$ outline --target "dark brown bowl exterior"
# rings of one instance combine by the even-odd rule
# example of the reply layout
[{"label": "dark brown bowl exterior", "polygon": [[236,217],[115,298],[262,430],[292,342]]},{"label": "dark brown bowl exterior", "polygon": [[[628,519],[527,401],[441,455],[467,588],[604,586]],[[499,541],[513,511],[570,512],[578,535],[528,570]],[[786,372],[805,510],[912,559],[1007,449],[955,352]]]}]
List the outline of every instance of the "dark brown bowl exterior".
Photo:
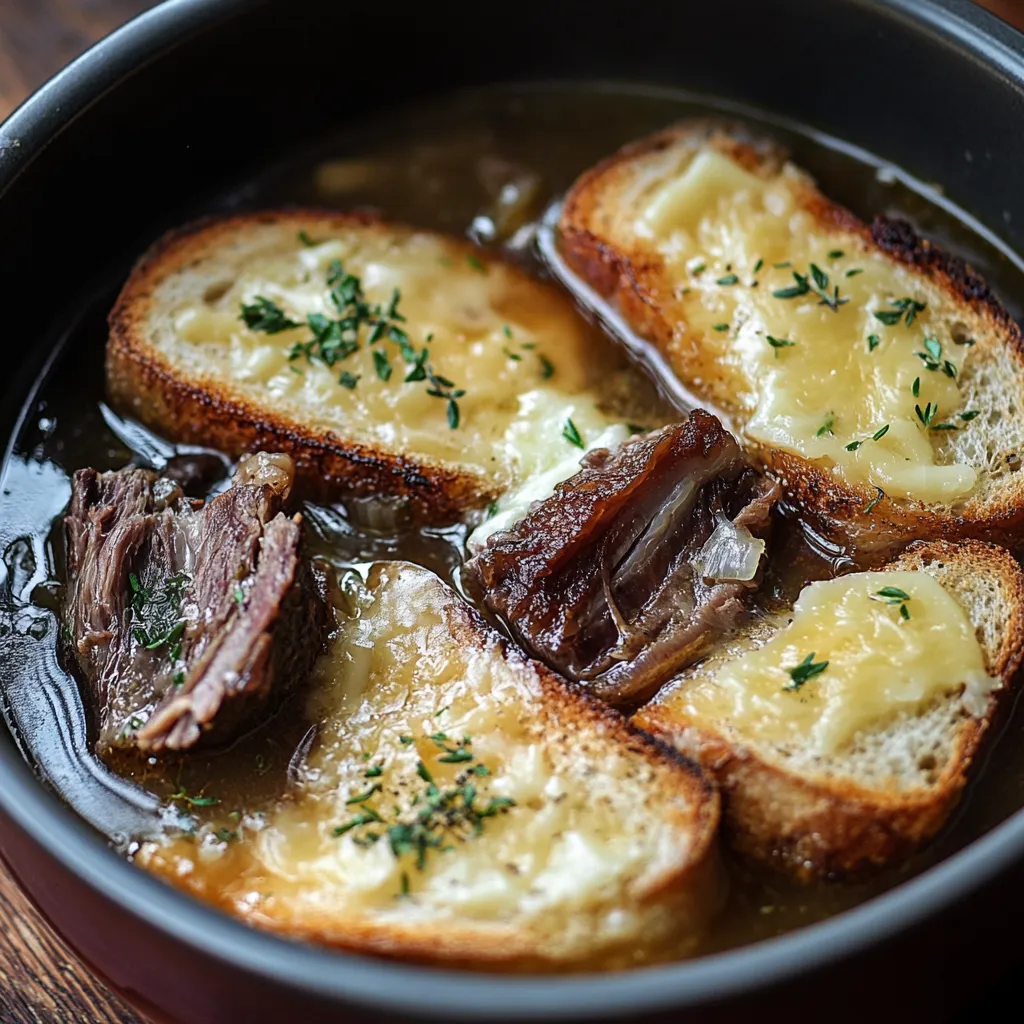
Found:
[{"label": "dark brown bowl exterior", "polygon": [[[413,95],[502,79],[611,79],[683,87],[776,112],[878,153],[944,189],[1019,251],[1024,250],[1024,131],[1024,47],[1019,36],[964,0],[735,0],[729,5],[642,0],[628,8],[521,0],[510,6],[344,4],[334,0],[172,0],[114,35],[47,86],[0,128],[0,276],[7,361],[0,433],[11,440],[35,379],[91,296],[114,290],[152,238],[208,209],[205,202],[350,117]],[[396,1020],[782,1020],[827,1015],[831,1021],[944,1018],[1024,951],[1018,916],[1024,909],[1024,816],[1018,814],[962,852],[890,893],[820,925],[734,952],[628,974],[582,978],[501,978],[432,970],[312,949],[248,930],[131,867],[36,779],[10,730],[0,724],[0,853],[36,904],[86,960],[152,1019],[178,1022]],[[17,538],[16,524],[0,521],[0,551]],[[0,674],[8,663],[9,637],[0,642]]]}]

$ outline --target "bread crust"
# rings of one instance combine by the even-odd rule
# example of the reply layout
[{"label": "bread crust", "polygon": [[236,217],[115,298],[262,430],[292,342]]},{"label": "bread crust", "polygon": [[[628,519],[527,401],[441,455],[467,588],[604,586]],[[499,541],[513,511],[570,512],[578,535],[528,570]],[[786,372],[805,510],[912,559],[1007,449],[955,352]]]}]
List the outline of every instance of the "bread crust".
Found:
[{"label": "bread crust", "polygon": [[[537,712],[536,734],[546,748],[562,751],[563,757],[583,760],[577,772],[600,771],[610,749],[644,773],[644,778],[624,782],[634,791],[626,822],[638,825],[653,820],[689,835],[689,844],[658,872],[642,880],[634,879],[617,895],[623,907],[654,916],[662,924],[674,922],[695,941],[705,923],[720,906],[725,894],[718,845],[721,805],[718,789],[700,766],[675,749],[636,728],[597,698],[522,654],[488,625],[481,615],[445,588],[437,606],[452,645],[484,651],[488,657],[500,658],[529,682],[529,713]],[[645,937],[631,930],[622,949],[618,944],[597,948],[568,947],[542,927],[517,927],[515,922],[466,919],[454,913],[440,924],[436,916],[417,921],[414,910],[407,915],[354,913],[346,920],[328,906],[313,909],[307,905],[294,915],[280,907],[271,912],[233,904],[222,892],[203,888],[191,875],[175,872],[173,859],[162,856],[158,849],[144,866],[262,929],[350,951],[458,967],[547,972],[575,963],[603,962],[605,956],[631,955]],[[390,563],[388,571],[403,571],[403,567]],[[594,910],[595,928],[603,915]]]},{"label": "bread crust", "polygon": [[817,878],[854,880],[901,861],[941,831],[959,801],[981,747],[1010,704],[1024,649],[1024,573],[1009,553],[1000,547],[975,541],[954,544],[938,541],[917,543],[884,568],[888,570],[931,571],[937,576],[949,564],[997,581],[1009,614],[997,649],[986,651],[989,672],[1003,682],[992,694],[982,718],[966,717],[958,729],[951,757],[932,786],[906,791],[871,789],[849,779],[803,776],[747,744],[725,727],[691,720],[683,708],[654,703],[638,711],[634,723],[669,742],[702,765],[720,785],[724,803],[724,828],[731,844],[740,852],[807,881]]},{"label": "bread crust", "polygon": [[[114,405],[175,442],[214,447],[233,457],[260,449],[287,452],[295,460],[297,493],[312,500],[330,501],[349,496],[386,496],[408,502],[415,521],[449,523],[497,498],[501,488],[496,482],[455,463],[436,461],[362,443],[332,431],[313,428],[234,393],[229,384],[193,380],[147,340],[147,326],[154,307],[154,291],[167,277],[209,255],[251,226],[271,224],[314,233],[356,228],[368,231],[410,231],[363,212],[340,213],[313,209],[287,209],[202,219],[169,232],[152,246],[135,265],[110,314],[106,361],[107,391]],[[502,262],[461,239],[445,239],[454,261],[472,258],[488,265]],[[520,269],[508,265],[512,273],[526,277]],[[549,286],[530,281],[538,290]]]},{"label": "bread crust", "polygon": [[[704,382],[697,384],[687,372],[685,358],[672,359],[673,324],[660,298],[673,290],[662,260],[655,251],[619,243],[607,235],[616,189],[629,180],[643,160],[676,146],[694,150],[707,143],[753,173],[768,179],[786,163],[786,150],[738,123],[703,119],[685,122],[628,145],[580,176],[566,197],[559,224],[561,250],[568,265],[621,311],[632,329],[664,353],[685,385],[742,436],[742,419]],[[743,444],[767,471],[784,483],[788,498],[815,517],[819,530],[831,540],[862,551],[889,550],[909,540],[974,538],[993,541],[1019,551],[1024,545],[1024,477],[1019,477],[998,501],[984,501],[973,495],[952,506],[881,496],[875,487],[849,485],[823,466],[790,452],[772,448],[743,437]],[[837,242],[858,243],[882,253],[939,287],[979,326],[978,345],[1001,345],[1017,372],[1024,395],[1024,339],[1020,328],[983,279],[964,260],[921,237],[908,222],[879,216],[868,226],[847,209],[830,200],[805,175],[799,187],[799,202],[822,226],[836,233]]]}]

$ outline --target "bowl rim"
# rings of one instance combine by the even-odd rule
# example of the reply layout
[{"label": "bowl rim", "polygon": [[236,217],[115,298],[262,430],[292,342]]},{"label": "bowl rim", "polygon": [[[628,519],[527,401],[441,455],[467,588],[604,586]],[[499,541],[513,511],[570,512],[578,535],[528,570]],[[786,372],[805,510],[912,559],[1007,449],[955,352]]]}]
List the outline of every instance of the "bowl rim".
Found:
[{"label": "bowl rim", "polygon": [[[956,903],[1024,858],[1024,808],[968,846],[895,888],[831,918],[773,939],[672,964],[616,973],[561,976],[509,976],[412,965],[301,944],[253,929],[133,867],[40,781],[13,742],[0,748],[0,811],[65,870],[126,913],[209,958],[331,1001],[457,1020],[496,1018],[534,1021],[556,1012],[565,1019],[590,1019],[700,1006],[789,980],[830,964],[908,929]],[[99,42],[29,97],[0,127],[0,198],[55,136],[122,80],[192,36],[269,0],[165,0]],[[956,46],[1024,90],[1024,36],[969,0],[846,0],[853,7],[878,8],[924,34]]]}]

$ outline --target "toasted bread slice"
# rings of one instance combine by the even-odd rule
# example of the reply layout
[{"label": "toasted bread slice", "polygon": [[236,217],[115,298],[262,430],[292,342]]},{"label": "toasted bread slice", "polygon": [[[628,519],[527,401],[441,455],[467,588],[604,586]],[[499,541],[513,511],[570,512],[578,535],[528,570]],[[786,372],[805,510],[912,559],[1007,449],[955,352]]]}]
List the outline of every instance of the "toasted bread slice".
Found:
[{"label": "toasted bread slice", "polygon": [[[972,764],[1000,706],[1008,699],[1020,663],[1024,634],[1024,574],[1005,549],[972,541],[956,544],[940,541],[915,545],[886,567],[882,576],[901,571],[929,573],[962,606],[977,637],[990,682],[969,701],[963,687],[947,688],[916,704],[912,689],[907,702],[868,722],[837,749],[823,754],[813,749],[814,723],[786,741],[767,742],[736,726],[728,714],[708,717],[705,705],[694,701],[694,686],[711,684],[724,665],[764,644],[786,626],[790,618],[779,616],[753,625],[736,642],[673,682],[635,716],[634,723],[667,741],[703,765],[719,782],[725,803],[725,828],[738,850],[802,877],[855,877],[897,862],[935,835],[949,817],[964,788]],[[831,637],[822,635],[814,659],[828,658]],[[899,662],[881,670],[903,683]],[[802,687],[811,689],[822,682],[809,677]],[[782,700],[800,700],[799,692],[784,695]],[[901,628],[893,607],[894,628]]]},{"label": "toasted bread slice", "polygon": [[505,645],[499,636],[431,573],[406,563],[376,565],[332,652],[320,662],[309,714],[320,728],[291,794],[263,815],[262,826],[225,845],[208,826],[197,838],[147,845],[139,859],[149,868],[257,926],[295,937],[390,956],[508,968],[593,963],[691,944],[720,896],[715,840],[719,817],[718,794],[696,766],[630,727],[620,716]]},{"label": "toasted bread slice", "polygon": [[565,200],[559,227],[562,256],[571,268],[618,309],[633,330],[656,347],[689,392],[722,416],[832,539],[865,549],[913,539],[974,537],[1020,547],[1024,520],[1024,419],[1013,411],[1024,407],[1024,349],[1020,329],[980,277],[959,259],[918,236],[908,223],[877,217],[870,227],[825,197],[779,147],[737,125],[697,120],[679,125],[628,146],[580,177]]},{"label": "toasted bread slice", "polygon": [[115,404],[172,440],[213,446],[235,456],[267,445],[296,459],[298,491],[327,501],[355,493],[407,499],[422,520],[447,521],[498,496],[518,476],[521,448],[546,444],[572,451],[560,433],[568,415],[582,432],[598,433],[608,422],[596,409],[592,386],[606,383],[614,346],[595,352],[595,334],[561,293],[464,241],[381,221],[369,215],[302,211],[269,211],[198,222],[162,238],[139,262],[111,312],[107,362],[108,390]]}]

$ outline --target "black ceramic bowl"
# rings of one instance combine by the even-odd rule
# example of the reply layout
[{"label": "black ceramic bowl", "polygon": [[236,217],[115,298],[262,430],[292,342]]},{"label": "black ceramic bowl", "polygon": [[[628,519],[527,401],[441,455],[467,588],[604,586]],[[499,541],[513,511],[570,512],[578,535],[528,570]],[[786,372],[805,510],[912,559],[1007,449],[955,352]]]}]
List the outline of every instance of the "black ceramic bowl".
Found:
[{"label": "black ceramic bowl", "polygon": [[[775,111],[872,151],[943,188],[1018,251],[1024,251],[1024,130],[1024,39],[965,0],[736,0],[727,4],[639,0],[626,8],[519,0],[513,4],[352,4],[329,0],[171,0],[110,37],[43,88],[0,129],[0,282],[7,367],[0,430],[9,439],[32,383],[100,279],[117,278],[152,237],[203,208],[203,201],[355,114],[421,93],[504,79],[610,79],[684,86]],[[850,912],[776,940],[685,963],[616,975],[580,978],[498,978],[405,966],[303,947],[248,930],[132,868],[37,779],[8,730],[0,725],[0,850],[22,885],[67,940],[127,998],[157,1019],[187,1022],[388,1019],[739,1019],[739,1014],[798,1019],[803,1010],[833,1019],[942,1019],[1024,951],[1016,916],[1024,906],[1024,813],[1017,814],[961,852],[904,885]],[[19,526],[9,517],[0,524],[0,548],[7,549]],[[0,642],[0,671],[19,653],[9,637]]]}]

